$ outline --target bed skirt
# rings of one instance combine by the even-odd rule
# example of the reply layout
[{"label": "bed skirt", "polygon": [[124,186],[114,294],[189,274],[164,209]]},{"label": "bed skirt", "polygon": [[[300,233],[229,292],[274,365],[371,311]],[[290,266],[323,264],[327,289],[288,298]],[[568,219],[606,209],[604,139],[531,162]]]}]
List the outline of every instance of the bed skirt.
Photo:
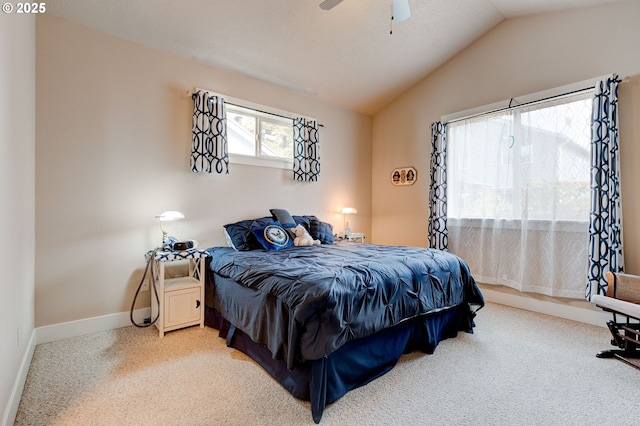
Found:
[{"label": "bed skirt", "polygon": [[237,329],[216,310],[209,306],[205,306],[205,324],[219,330],[219,336],[227,340],[227,345],[241,351],[256,361],[276,380],[296,398],[311,402],[312,419],[318,424],[321,420],[325,406],[334,402],[351,390],[364,385],[391,370],[396,364],[402,354],[418,350],[432,354],[439,342],[447,338],[455,337],[459,331],[473,332],[473,319],[475,315],[467,304],[462,305],[406,321],[368,337],[350,341],[327,357],[320,359],[297,364],[292,370],[288,369],[285,361],[274,359],[267,347],[254,342],[241,330]]}]

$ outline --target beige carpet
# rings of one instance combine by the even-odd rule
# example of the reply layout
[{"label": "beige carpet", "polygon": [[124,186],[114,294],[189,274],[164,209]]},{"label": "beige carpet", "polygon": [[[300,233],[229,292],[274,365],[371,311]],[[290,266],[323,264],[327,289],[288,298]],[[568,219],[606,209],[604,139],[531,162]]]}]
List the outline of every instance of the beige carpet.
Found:
[{"label": "beige carpet", "polygon": [[[605,329],[488,303],[478,314],[475,334],[460,333],[457,338],[443,341],[433,355],[416,353],[405,356],[391,372],[363,387],[350,392],[325,410],[321,425],[638,425],[638,414],[630,412],[640,389],[640,372],[617,360],[597,359],[593,354],[609,347],[609,334]],[[36,346],[15,425],[313,425],[309,404],[295,399],[256,364],[238,351],[227,348],[214,329],[197,327],[171,332],[159,340],[156,330],[128,327]]]}]

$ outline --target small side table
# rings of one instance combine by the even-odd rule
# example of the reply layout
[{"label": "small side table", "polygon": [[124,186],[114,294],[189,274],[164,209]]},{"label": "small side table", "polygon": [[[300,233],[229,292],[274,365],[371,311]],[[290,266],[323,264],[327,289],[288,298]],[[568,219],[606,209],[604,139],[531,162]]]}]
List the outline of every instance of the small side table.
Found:
[{"label": "small side table", "polygon": [[338,238],[344,240],[346,240],[352,242],[357,242],[364,243],[365,241],[365,234],[363,233],[351,233],[349,234],[338,234]]},{"label": "small side table", "polygon": [[[156,252],[152,261],[153,275],[158,295],[157,300],[152,293],[151,318],[159,317],[155,324],[159,331],[159,337],[163,337],[165,332],[199,324],[201,328],[204,327],[204,283],[205,275],[206,251],[195,248],[182,251],[160,251]],[[170,278],[165,278],[165,262],[189,260],[189,276]]]}]

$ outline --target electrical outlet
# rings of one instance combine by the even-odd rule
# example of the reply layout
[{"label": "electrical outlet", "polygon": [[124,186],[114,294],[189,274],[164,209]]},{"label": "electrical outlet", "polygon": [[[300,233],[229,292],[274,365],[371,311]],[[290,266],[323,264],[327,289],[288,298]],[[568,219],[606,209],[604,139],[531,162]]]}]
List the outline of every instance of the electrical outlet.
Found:
[{"label": "electrical outlet", "polygon": [[149,291],[149,278],[145,278],[145,279],[142,284],[140,291],[147,292],[145,291]]}]

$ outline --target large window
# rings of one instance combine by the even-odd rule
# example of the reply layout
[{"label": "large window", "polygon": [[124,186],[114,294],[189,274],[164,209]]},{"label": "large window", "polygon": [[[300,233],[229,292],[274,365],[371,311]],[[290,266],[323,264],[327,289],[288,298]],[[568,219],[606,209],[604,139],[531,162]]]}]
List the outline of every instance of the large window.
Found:
[{"label": "large window", "polygon": [[453,218],[481,218],[578,221],[587,223],[589,215],[591,93],[585,93],[450,123],[448,129],[449,150],[448,155],[448,215]]},{"label": "large window", "polygon": [[450,122],[447,131],[447,208],[450,250],[468,261],[474,274],[480,282],[510,286],[522,290],[555,296],[583,298],[586,279],[590,200],[590,138],[592,90]]},{"label": "large window", "polygon": [[259,159],[291,163],[293,156],[293,132],[292,119],[282,117],[248,108],[227,104],[227,135],[229,154],[236,155]]}]

